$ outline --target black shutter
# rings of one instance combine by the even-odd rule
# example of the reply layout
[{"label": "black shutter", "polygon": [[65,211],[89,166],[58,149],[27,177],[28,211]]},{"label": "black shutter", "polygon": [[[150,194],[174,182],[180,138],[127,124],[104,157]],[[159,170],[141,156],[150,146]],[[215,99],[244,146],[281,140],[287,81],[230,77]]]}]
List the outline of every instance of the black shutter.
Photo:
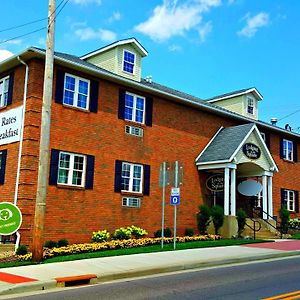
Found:
[{"label": "black shutter", "polygon": [[95,161],[95,157],[90,155],[87,155],[87,159],[86,176],[86,181],[85,188],[88,189],[93,189],[94,175],[94,169]]},{"label": "black shutter", "polygon": [[269,133],[265,133],[265,143],[268,149],[270,150],[270,134]]},{"label": "black shutter", "polygon": [[281,187],[281,207],[287,207],[287,203],[284,197],[285,195],[285,189],[282,189]]},{"label": "black shutter", "polygon": [[298,161],[298,152],[297,145],[298,147],[297,142],[297,141],[293,141],[293,161],[296,162]]},{"label": "black shutter", "polygon": [[49,185],[57,185],[58,172],[59,154],[60,151],[55,149],[51,149],[51,157],[50,164],[49,181]]},{"label": "black shutter", "polygon": [[143,190],[143,194],[145,195],[149,195],[150,193],[150,166],[148,165],[144,165],[144,173]]},{"label": "black shutter", "polygon": [[299,192],[298,191],[294,191],[295,195],[295,212],[298,213],[299,213]]},{"label": "black shutter", "polygon": [[121,183],[122,167],[122,161],[118,160],[116,160],[115,165],[115,178],[114,191],[117,192],[121,192]]},{"label": "black shutter", "polygon": [[283,143],[283,138],[280,138],[280,158],[284,159],[282,158],[284,158]]},{"label": "black shutter", "polygon": [[7,105],[11,105],[12,103],[13,90],[14,80],[14,73],[11,73],[9,76],[9,85],[8,92]]},{"label": "black shutter", "polygon": [[62,104],[63,103],[64,89],[65,72],[61,70],[57,70],[56,75],[56,87],[55,98],[55,102],[58,103]]},{"label": "black shutter", "polygon": [[7,154],[7,150],[1,150],[0,152],[1,158],[0,179],[0,184],[3,185],[5,181],[5,176],[6,162]]},{"label": "black shutter", "polygon": [[96,113],[98,110],[98,95],[99,83],[97,81],[93,81],[93,79],[90,83],[90,97],[89,110]]},{"label": "black shutter", "polygon": [[152,126],[152,122],[153,106],[153,98],[151,97],[147,97],[146,100],[146,115],[145,122],[147,126]]},{"label": "black shutter", "polygon": [[125,117],[125,99],[126,91],[122,89],[120,89],[119,92],[119,101],[118,114],[118,118],[120,119],[124,119]]}]

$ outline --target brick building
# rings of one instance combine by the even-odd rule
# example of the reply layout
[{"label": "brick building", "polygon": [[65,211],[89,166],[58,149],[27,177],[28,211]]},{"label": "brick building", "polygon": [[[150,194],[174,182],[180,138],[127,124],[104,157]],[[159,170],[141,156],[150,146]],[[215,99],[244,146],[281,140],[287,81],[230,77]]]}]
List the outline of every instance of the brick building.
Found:
[{"label": "brick building", "polygon": [[[159,185],[160,164],[164,161],[180,161],[184,170],[184,183],[181,187],[181,202],[177,214],[178,233],[183,234],[185,228],[197,228],[195,215],[201,203],[222,205],[226,216],[235,218],[236,209],[241,207],[248,211],[255,207],[262,207],[261,218],[267,219],[277,215],[282,202],[286,203],[293,217],[297,217],[299,210],[300,165],[297,161],[297,151],[300,135],[290,131],[258,120],[258,105],[262,98],[261,94],[253,87],[204,100],[155,83],[149,76],[146,80],[141,78],[141,61],[148,53],[139,42],[132,38],[119,41],[81,57],[55,52],[53,101],[52,105],[50,150],[51,154],[45,225],[45,240],[65,238],[72,243],[89,241],[93,231],[103,229],[113,231],[120,226],[137,225],[152,233],[161,227],[161,189]],[[0,64],[0,201],[15,202],[22,211],[23,222],[19,231],[22,243],[31,245],[36,196],[45,51],[32,47]],[[261,187],[256,196],[242,195],[237,187],[243,184],[250,180],[253,189]],[[165,223],[167,227],[173,227],[173,209],[167,202]]]}]

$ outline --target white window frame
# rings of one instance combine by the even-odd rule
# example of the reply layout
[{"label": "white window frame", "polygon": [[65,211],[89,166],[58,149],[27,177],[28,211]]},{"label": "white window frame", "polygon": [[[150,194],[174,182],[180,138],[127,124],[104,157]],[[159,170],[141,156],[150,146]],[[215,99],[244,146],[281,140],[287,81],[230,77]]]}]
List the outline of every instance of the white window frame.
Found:
[{"label": "white window frame", "polygon": [[[90,95],[90,80],[68,73],[65,73],[64,81],[63,98],[63,105],[70,106],[68,107],[73,107],[84,110],[88,110],[89,109]],[[67,76],[71,77],[75,79],[75,83],[74,98],[73,105],[66,103],[65,102],[65,90],[67,90],[66,87],[66,78]],[[87,83],[88,83],[87,99],[86,108],[80,107],[78,105],[79,86],[79,85],[79,80],[83,81]]]},{"label": "white window frame", "polygon": [[[142,96],[128,92],[126,92],[125,95],[125,101],[124,114],[124,118],[125,120],[140,124],[145,124],[145,120],[146,106],[146,98]],[[144,100],[143,121],[142,119],[142,122],[139,122],[134,119],[136,119],[136,115],[137,107],[136,109],[137,98],[140,98]],[[132,119],[127,119],[125,115],[126,101],[126,95],[130,95],[133,96],[133,102],[132,115]]]},{"label": "white window frame", "polygon": [[[289,190],[285,189],[284,192],[284,202],[285,202],[287,207],[286,207],[288,211],[295,211],[295,191],[291,190]],[[290,207],[291,204],[291,209]]]},{"label": "white window frame", "polygon": [[[247,114],[251,115],[255,115],[255,99],[251,97],[247,97],[246,100],[246,106]],[[249,112],[249,109],[248,111],[249,107],[252,107],[252,112],[253,113]]]},{"label": "white window frame", "polygon": [[[58,167],[58,171],[57,184],[60,185],[70,186],[83,187],[85,186],[86,165],[86,156],[81,154],[66,152],[64,151],[60,151],[59,154]],[[61,154],[65,154],[70,155],[70,165],[68,169],[69,170],[67,183],[63,183],[59,182],[59,173],[60,169],[66,169],[68,168],[61,168],[60,165],[61,158]],[[84,159],[83,160],[82,181],[80,185],[77,185],[72,183],[74,170],[75,171],[76,171],[74,168],[74,158],[77,157],[81,157]]]},{"label": "white window frame", "polygon": [[[283,157],[285,160],[292,161],[294,160],[294,146],[293,141],[287,140],[288,139],[283,139],[283,146],[282,144],[283,150]],[[290,144],[292,145],[291,152],[291,158],[289,158],[289,154],[288,149],[289,149],[288,145]]]},{"label": "white window frame", "polygon": [[[123,55],[122,66],[122,70],[123,72],[131,75],[135,75],[136,63],[136,55],[135,53],[125,49],[123,49]],[[127,52],[133,55],[134,57],[134,61],[133,63],[126,61],[125,60],[125,52]],[[131,64],[133,64],[133,71],[132,73],[125,70],[124,69],[125,62]]]},{"label": "white window frame", "polygon": [[[127,192],[141,194],[143,191],[143,177],[144,169],[143,165],[139,164],[130,163],[126,162],[122,162],[122,173],[123,171],[123,166],[125,165],[129,165],[130,167],[129,185],[129,189],[127,190],[122,189],[121,192]],[[141,175],[140,182],[139,191],[133,191],[133,181],[134,177],[133,176],[134,170],[134,166],[142,167],[141,168]],[[122,181],[124,176],[121,173],[121,183]],[[127,176],[126,178],[128,178]]]},{"label": "white window frame", "polygon": [[[8,95],[9,89],[9,76],[5,76],[7,77],[0,78],[0,83],[4,84],[3,85],[3,89],[0,95],[1,97],[0,104],[0,108],[3,107],[7,106],[7,102],[8,101],[4,102],[5,97],[3,96],[7,93]],[[6,80],[8,80],[7,90],[4,90]]]}]

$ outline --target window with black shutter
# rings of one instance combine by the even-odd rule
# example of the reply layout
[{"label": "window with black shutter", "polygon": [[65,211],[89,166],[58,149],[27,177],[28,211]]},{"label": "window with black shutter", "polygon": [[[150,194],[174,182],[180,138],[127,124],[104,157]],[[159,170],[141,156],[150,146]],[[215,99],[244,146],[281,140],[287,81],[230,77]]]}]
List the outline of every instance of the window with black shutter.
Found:
[{"label": "window with black shutter", "polygon": [[7,150],[1,150],[0,153],[0,183],[2,186],[5,182],[5,176],[6,162],[7,154]]},{"label": "window with black shutter", "polygon": [[297,142],[296,141],[288,140],[290,139],[281,138],[280,141],[280,158],[284,159],[284,160],[297,162],[298,160]]},{"label": "window with black shutter", "polygon": [[12,73],[6,77],[0,78],[0,107],[4,107],[12,104],[13,83],[14,82],[14,73]]}]

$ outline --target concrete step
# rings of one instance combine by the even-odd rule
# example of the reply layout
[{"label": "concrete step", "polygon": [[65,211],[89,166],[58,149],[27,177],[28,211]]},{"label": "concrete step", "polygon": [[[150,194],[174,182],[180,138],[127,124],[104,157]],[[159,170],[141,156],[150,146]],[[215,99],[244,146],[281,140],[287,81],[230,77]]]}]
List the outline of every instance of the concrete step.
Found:
[{"label": "concrete step", "polygon": [[0,244],[0,253],[8,252],[10,251],[14,251],[15,249],[15,245],[13,244]]}]

